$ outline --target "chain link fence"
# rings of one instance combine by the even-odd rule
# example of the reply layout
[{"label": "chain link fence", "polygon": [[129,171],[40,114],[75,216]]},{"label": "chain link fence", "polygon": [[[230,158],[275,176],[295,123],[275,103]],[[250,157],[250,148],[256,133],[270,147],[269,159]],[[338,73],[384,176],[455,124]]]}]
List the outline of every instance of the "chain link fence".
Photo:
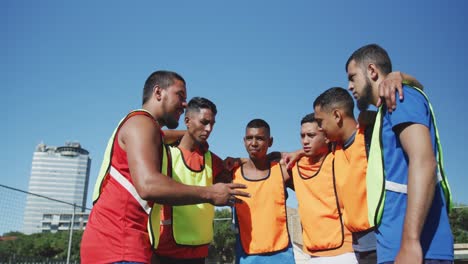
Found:
[{"label": "chain link fence", "polygon": [[0,217],[0,264],[7,263],[52,263],[50,264],[80,263],[79,254],[79,248],[82,234],[87,222],[90,209],[81,207],[71,203],[57,199],[41,195],[31,193],[0,184],[0,209],[2,213]]},{"label": "chain link fence", "polygon": [[[23,191],[0,184],[0,264],[12,263],[35,264],[44,263],[59,264],[80,263],[80,245],[82,234],[87,222],[90,209],[81,207],[64,201]],[[468,206],[456,206],[450,216],[451,223],[456,245],[457,264],[466,262],[457,262],[468,257]],[[302,230],[297,209],[288,208],[288,228],[291,238],[295,245],[302,245]],[[228,230],[230,225],[230,212],[220,213],[215,224],[216,234],[222,237],[221,241],[234,240],[234,233]],[[217,254],[211,254],[206,263],[232,263],[232,255],[227,262],[225,257],[221,257]],[[234,247],[233,241],[222,246]],[[210,248],[217,248],[214,243]],[[220,240],[215,237],[215,241]]]},{"label": "chain link fence", "polygon": [[[81,238],[89,216],[90,209],[81,207],[68,202],[53,198],[28,192],[0,184],[0,208],[1,212],[0,219],[0,264],[14,263],[29,264],[80,264],[80,248]],[[207,263],[217,264],[234,262],[224,259],[220,254],[215,254],[207,259]],[[231,218],[217,218],[214,224],[217,231],[222,227],[230,226]],[[234,239],[234,233],[215,233],[225,241],[229,238]],[[231,241],[230,248],[235,245]]]}]

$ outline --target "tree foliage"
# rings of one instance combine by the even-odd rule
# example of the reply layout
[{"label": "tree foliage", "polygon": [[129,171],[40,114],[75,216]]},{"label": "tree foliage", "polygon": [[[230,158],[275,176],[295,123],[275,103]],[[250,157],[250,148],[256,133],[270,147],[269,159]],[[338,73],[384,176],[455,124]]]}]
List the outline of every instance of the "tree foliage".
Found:
[{"label": "tree foliage", "polygon": [[[29,259],[33,259],[38,261],[50,259],[59,260],[65,260],[67,256],[69,233],[68,231],[53,233],[40,233],[28,235],[18,232],[5,233],[0,241],[0,260]],[[228,220],[214,221],[214,238],[209,250],[209,258],[219,260],[223,262],[233,262],[235,255],[235,234],[232,228],[232,222]],[[450,215],[450,221],[455,243],[468,243],[468,207],[461,205],[453,209]],[[71,254],[71,260],[79,261],[80,244],[83,231],[74,231],[73,236]],[[219,219],[224,218],[231,218],[231,211],[228,209],[215,210],[215,218]]]},{"label": "tree foliage", "polygon": [[[228,220],[223,220],[219,221],[214,221],[214,238],[212,243],[209,249],[209,259],[215,259],[224,262],[233,262],[235,257],[235,234],[232,228],[232,221]],[[231,211],[228,209],[215,210],[215,218],[220,219],[227,218],[231,218]]]},{"label": "tree foliage", "polygon": [[[4,260],[25,259],[29,259],[38,261],[50,259],[59,260],[66,260],[68,247],[69,235],[68,230],[55,233],[39,233],[27,235],[17,232],[7,233],[3,235],[3,239],[0,243],[0,259]],[[73,235],[71,253],[70,259],[79,261],[80,243],[83,231],[75,231]]]},{"label": "tree foliage", "polygon": [[451,211],[450,216],[450,221],[455,243],[468,243],[468,207],[463,205],[461,206],[457,206]]}]

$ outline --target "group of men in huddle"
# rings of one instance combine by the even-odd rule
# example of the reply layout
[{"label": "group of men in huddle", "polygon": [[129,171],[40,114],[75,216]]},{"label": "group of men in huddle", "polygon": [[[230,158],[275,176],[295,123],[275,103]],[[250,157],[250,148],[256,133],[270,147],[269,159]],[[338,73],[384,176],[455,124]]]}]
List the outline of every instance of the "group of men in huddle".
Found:
[{"label": "group of men in huddle", "polygon": [[[185,80],[175,72],[157,71],[150,75],[144,86],[142,109],[133,111],[121,120],[109,141],[93,196],[94,203],[81,244],[81,263],[204,263],[213,234],[214,205],[232,205],[237,233],[236,263],[294,263],[293,245],[288,232],[286,207],[287,187],[295,190],[302,227],[304,252],[311,256],[307,263],[453,263],[453,240],[448,219],[451,197],[442,162],[442,151],[432,108],[418,81],[406,74],[394,73],[387,52],[377,44],[369,44],[355,51],[346,62],[349,89],[362,112],[359,122],[355,119],[353,98],[347,90],[339,87],[330,88],[317,97],[313,103],[314,113],[305,115],[300,124],[301,150],[282,154],[281,159],[267,153],[273,142],[268,123],[261,119],[252,119],[246,126],[244,144],[249,158],[222,160],[209,150],[207,141],[215,123],[217,109],[214,103],[204,97],[195,97],[186,103]],[[185,131],[161,130],[163,126],[173,130],[185,109]],[[371,104],[379,108],[373,115],[366,111]]]}]

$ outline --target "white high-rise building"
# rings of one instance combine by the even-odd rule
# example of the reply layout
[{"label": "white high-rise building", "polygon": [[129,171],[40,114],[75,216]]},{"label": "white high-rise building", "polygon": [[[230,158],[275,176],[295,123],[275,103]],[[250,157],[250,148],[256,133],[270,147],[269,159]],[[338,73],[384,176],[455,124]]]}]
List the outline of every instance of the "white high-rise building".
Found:
[{"label": "white high-rise building", "polygon": [[78,142],[66,142],[65,146],[58,147],[41,144],[37,146],[33,156],[31,174],[29,185],[29,192],[38,195],[28,195],[24,214],[23,231],[26,234],[41,232],[43,223],[43,214],[56,214],[73,213],[74,208],[73,204],[77,204],[76,212],[84,212],[86,202],[91,160],[88,151],[82,148]]}]

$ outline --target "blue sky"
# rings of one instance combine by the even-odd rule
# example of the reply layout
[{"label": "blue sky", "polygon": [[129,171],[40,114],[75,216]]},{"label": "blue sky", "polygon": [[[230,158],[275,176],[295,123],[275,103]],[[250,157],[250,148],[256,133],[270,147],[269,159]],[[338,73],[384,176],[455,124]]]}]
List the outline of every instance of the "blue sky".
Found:
[{"label": "blue sky", "polygon": [[[344,65],[350,54],[356,49],[368,43],[378,43],[390,53],[394,69],[410,73],[423,83],[435,109],[445,156],[445,165],[455,201],[468,203],[463,154],[468,144],[465,105],[468,91],[464,86],[468,76],[467,21],[468,2],[463,0],[436,1],[312,1],[56,1],[5,0],[0,2],[1,56],[0,65],[1,109],[4,114],[0,136],[3,140],[3,149],[0,153],[1,184],[27,191],[33,151],[38,143],[58,146],[67,141],[79,141],[92,155],[90,190],[94,185],[106,143],[116,124],[130,110],[139,108],[144,81],[151,72],[160,69],[174,70],[187,80],[188,96],[204,96],[215,102],[219,110],[215,127],[209,141],[213,151],[222,157],[246,155],[242,141],[245,124],[253,118],[262,118],[270,123],[275,138],[273,150],[294,150],[300,148],[299,133],[300,119],[312,110],[313,99],[331,86],[347,87]],[[298,205],[293,194],[288,205]]]}]

